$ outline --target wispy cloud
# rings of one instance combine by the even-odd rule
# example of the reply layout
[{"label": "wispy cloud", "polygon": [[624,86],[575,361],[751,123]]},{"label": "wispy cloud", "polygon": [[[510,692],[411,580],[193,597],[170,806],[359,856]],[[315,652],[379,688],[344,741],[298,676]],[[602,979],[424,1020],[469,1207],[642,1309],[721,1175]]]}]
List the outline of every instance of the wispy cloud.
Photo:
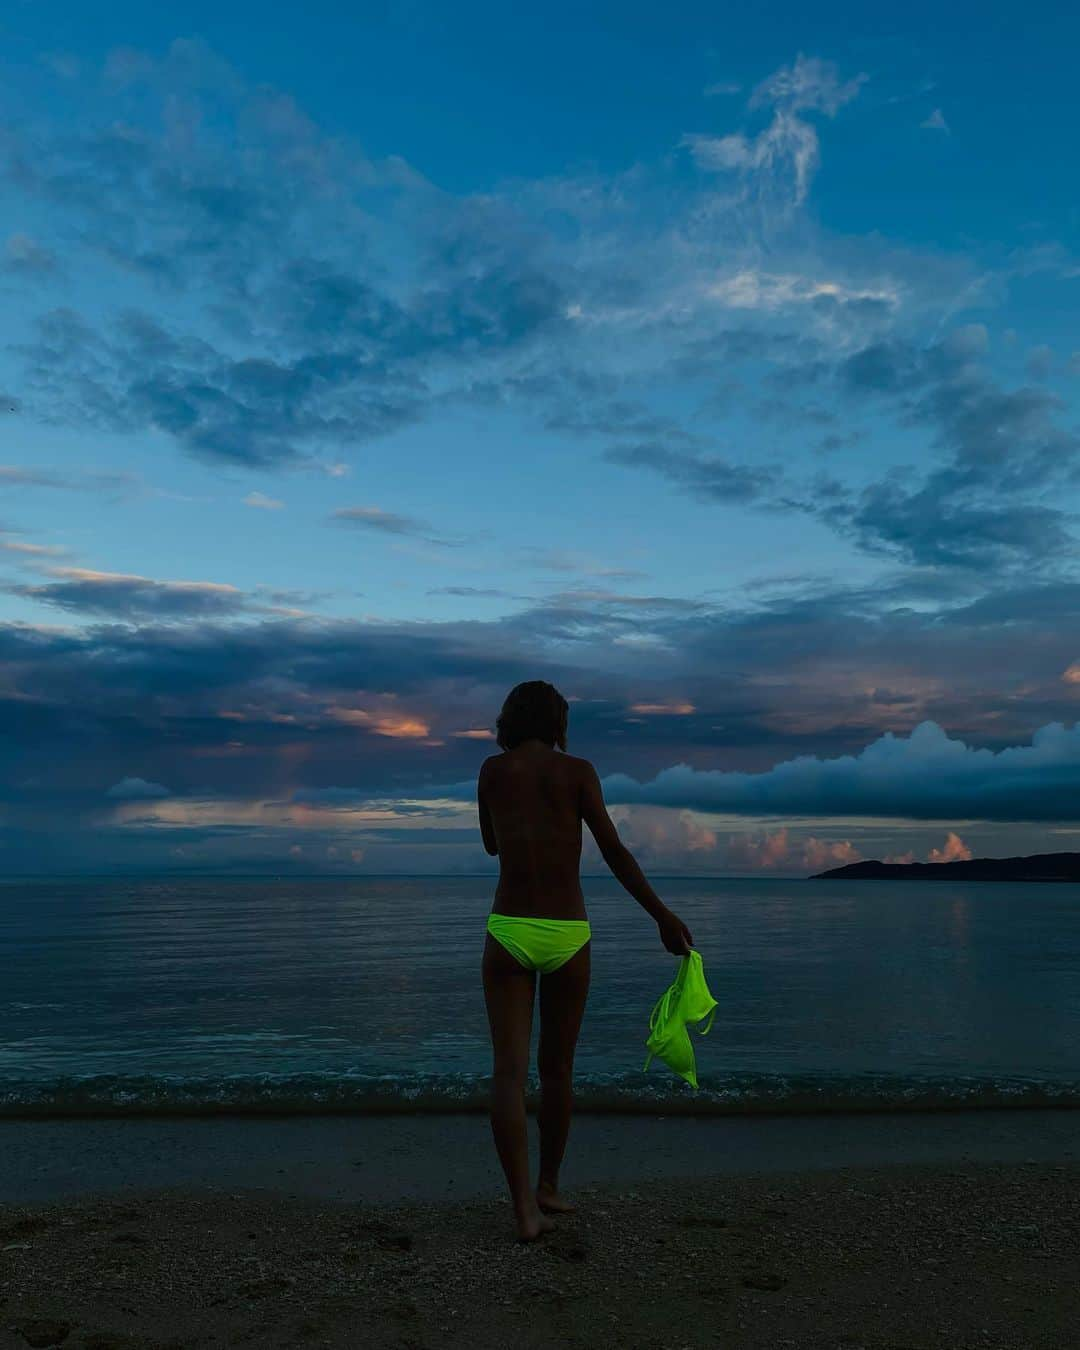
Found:
[{"label": "wispy cloud", "polygon": [[5,272],[31,278],[51,277],[62,270],[55,254],[32,237],[23,233],[13,233],[6,240],[0,265]]},{"label": "wispy cloud", "polygon": [[444,547],[460,547],[469,541],[463,537],[451,537],[434,533],[434,527],[422,520],[411,516],[387,511],[375,506],[355,506],[339,508],[333,511],[330,518],[345,525],[388,534],[419,537],[428,543]]},{"label": "wispy cloud", "polygon": [[855,97],[868,76],[861,73],[843,82],[834,64],[800,54],[793,65],[779,70],[755,87],[747,105],[750,110],[764,107],[773,110],[770,124],[756,135],[737,132],[722,136],[692,133],[683,137],[700,169],[715,172],[731,172],[743,178],[743,192],[752,191],[761,201],[767,193],[771,204],[780,211],[800,206],[805,200],[820,157],[818,134],[803,114],[818,113],[831,117]]},{"label": "wispy cloud", "polygon": [[740,83],[733,81],[720,81],[707,85],[703,92],[706,97],[732,96],[738,94],[743,87]]},{"label": "wispy cloud", "polygon": [[107,790],[105,795],[109,798],[121,800],[135,800],[165,798],[171,795],[168,788],[136,776],[129,776],[120,780]]},{"label": "wispy cloud", "polygon": [[935,108],[920,124],[920,128],[941,131],[948,134],[950,129],[940,108]]}]

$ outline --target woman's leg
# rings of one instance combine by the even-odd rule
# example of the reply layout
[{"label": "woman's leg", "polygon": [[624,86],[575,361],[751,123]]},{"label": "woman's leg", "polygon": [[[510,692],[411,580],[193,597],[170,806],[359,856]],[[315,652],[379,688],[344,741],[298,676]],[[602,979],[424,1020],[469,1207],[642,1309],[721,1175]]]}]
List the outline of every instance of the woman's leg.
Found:
[{"label": "woman's leg", "polygon": [[491,1103],[491,1124],[495,1144],[510,1190],[519,1238],[530,1241],[552,1227],[552,1221],[542,1214],[530,1185],[527,1126],[524,1093],[527,1075],[536,973],[523,967],[497,940],[487,934],[482,965],[483,984],[493,1047],[493,1069]]},{"label": "woman's leg", "polygon": [[591,939],[568,961],[552,973],[540,975],[540,1009],[541,1025],[538,1060],[541,1089],[541,1100],[538,1119],[540,1132],[540,1162],[537,1199],[542,1209],[553,1212],[565,1212],[574,1208],[558,1194],[558,1178],[568,1136],[573,1100],[572,1077],[574,1056],[588,992],[591,966]]}]

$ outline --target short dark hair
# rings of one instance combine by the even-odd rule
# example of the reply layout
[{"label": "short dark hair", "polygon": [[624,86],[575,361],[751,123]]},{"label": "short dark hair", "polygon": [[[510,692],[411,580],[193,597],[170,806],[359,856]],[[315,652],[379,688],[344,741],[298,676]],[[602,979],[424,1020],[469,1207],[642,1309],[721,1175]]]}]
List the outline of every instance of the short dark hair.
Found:
[{"label": "short dark hair", "polygon": [[557,744],[565,752],[569,707],[568,702],[554,686],[547,682],[538,680],[518,684],[508,694],[496,722],[496,740],[503,750],[512,749],[525,740],[536,738],[553,747]]}]

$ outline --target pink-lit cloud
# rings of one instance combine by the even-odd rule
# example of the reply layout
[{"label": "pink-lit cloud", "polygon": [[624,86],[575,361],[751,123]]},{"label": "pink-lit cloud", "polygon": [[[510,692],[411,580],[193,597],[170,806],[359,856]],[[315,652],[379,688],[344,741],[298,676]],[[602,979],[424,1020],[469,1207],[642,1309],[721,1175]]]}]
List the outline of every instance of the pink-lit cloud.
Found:
[{"label": "pink-lit cloud", "polygon": [[[694,855],[704,856],[716,851],[717,833],[688,810],[674,812],[660,807],[615,808],[611,814],[624,844],[646,865],[676,865]],[[584,838],[584,854],[600,858],[587,831]]]},{"label": "pink-lit cloud", "polygon": [[430,725],[417,715],[392,711],[376,712],[334,705],[327,709],[328,716],[334,720],[349,725],[363,726],[378,735],[392,738],[421,739],[429,737]]},{"label": "pink-lit cloud", "polygon": [[973,856],[972,850],[960,838],[955,832],[949,831],[944,846],[940,849],[934,848],[930,850],[927,861],[933,863],[945,863],[970,860]]},{"label": "pink-lit cloud", "polygon": [[757,871],[772,871],[791,872],[805,870],[821,870],[859,861],[862,855],[849,841],[830,841],[811,836],[804,839],[792,839],[786,826],[771,834],[767,832],[761,837],[745,834],[732,835],[728,838],[726,859],[727,865]]}]

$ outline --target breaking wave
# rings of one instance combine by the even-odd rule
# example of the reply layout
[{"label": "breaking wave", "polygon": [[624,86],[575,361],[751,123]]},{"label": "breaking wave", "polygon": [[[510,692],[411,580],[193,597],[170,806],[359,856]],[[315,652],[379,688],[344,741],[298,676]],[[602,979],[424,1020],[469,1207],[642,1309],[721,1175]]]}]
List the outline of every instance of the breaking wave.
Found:
[{"label": "breaking wave", "polygon": [[[80,1078],[59,1077],[45,1081],[9,1080],[0,1083],[1,1118],[116,1116],[163,1116],[453,1113],[487,1110],[489,1079],[483,1075],[377,1074],[330,1073],[226,1076],[99,1075]],[[1080,1081],[1056,1082],[1016,1077],[851,1075],[834,1077],[743,1073],[703,1075],[699,1091],[659,1071],[654,1074],[579,1075],[575,1081],[575,1109],[592,1113],[732,1115],[1080,1107]],[[535,1104],[537,1084],[531,1083],[527,1096]]]}]

